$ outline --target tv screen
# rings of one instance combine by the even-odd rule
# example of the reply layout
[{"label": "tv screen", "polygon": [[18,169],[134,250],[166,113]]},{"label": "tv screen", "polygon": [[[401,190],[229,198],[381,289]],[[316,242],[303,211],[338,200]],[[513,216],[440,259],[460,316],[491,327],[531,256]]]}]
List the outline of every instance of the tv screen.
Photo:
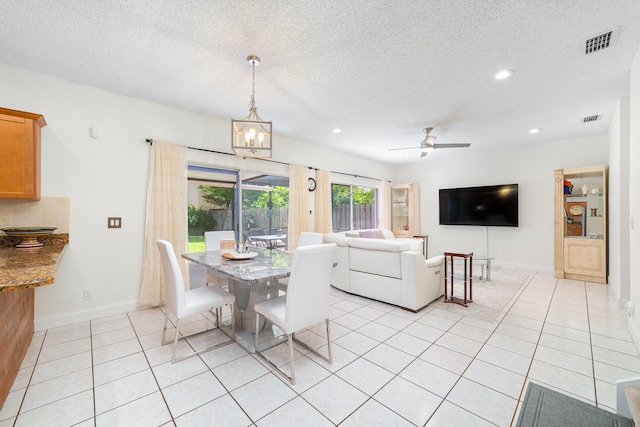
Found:
[{"label": "tv screen", "polygon": [[499,185],[476,187],[445,189],[439,189],[439,216],[441,225],[501,226],[510,227],[518,227],[518,184],[509,184],[507,185]]}]

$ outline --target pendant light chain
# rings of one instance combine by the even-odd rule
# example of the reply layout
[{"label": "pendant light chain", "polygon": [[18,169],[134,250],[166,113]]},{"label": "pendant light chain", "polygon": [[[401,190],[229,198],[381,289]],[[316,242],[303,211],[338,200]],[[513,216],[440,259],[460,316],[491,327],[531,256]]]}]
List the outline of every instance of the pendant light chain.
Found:
[{"label": "pendant light chain", "polygon": [[252,60],[252,91],[250,105],[250,109],[255,109],[255,74],[256,62]]}]

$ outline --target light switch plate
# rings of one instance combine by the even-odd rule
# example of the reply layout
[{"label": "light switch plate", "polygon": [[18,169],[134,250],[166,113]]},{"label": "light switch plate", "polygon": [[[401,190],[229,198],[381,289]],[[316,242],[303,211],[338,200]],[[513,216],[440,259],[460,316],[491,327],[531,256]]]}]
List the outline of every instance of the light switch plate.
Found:
[{"label": "light switch plate", "polygon": [[121,217],[108,217],[108,228],[121,228]]}]

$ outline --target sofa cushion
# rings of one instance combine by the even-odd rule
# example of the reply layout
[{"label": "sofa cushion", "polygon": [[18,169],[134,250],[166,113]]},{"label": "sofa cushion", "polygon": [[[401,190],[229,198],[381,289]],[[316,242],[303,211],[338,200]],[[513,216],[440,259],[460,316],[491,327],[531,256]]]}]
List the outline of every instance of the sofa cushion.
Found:
[{"label": "sofa cushion", "polygon": [[349,238],[357,238],[361,237],[360,233],[356,231],[352,232],[345,232],[345,236]]},{"label": "sofa cushion", "polygon": [[328,233],[324,234],[323,239],[324,243],[334,243],[338,246],[344,247],[348,246],[348,242],[349,238],[346,237],[344,232],[338,232],[336,233]]},{"label": "sofa cushion", "polygon": [[399,252],[406,251],[411,249],[411,245],[407,242],[385,239],[349,239],[348,243],[350,247],[379,251],[392,252]]}]

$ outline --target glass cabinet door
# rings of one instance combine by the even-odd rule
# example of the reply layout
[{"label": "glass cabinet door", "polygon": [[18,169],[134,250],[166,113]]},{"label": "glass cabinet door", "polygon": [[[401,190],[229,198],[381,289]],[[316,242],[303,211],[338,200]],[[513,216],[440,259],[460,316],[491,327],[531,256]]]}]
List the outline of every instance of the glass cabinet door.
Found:
[{"label": "glass cabinet door", "polygon": [[394,188],[392,193],[393,211],[393,217],[394,233],[400,232],[409,229],[409,187],[405,188]]},{"label": "glass cabinet door", "polygon": [[565,237],[584,237],[592,239],[604,239],[604,197],[603,178],[601,173],[589,174],[586,173],[573,176],[571,175],[565,175],[563,184],[564,194],[565,217],[564,232]]}]

